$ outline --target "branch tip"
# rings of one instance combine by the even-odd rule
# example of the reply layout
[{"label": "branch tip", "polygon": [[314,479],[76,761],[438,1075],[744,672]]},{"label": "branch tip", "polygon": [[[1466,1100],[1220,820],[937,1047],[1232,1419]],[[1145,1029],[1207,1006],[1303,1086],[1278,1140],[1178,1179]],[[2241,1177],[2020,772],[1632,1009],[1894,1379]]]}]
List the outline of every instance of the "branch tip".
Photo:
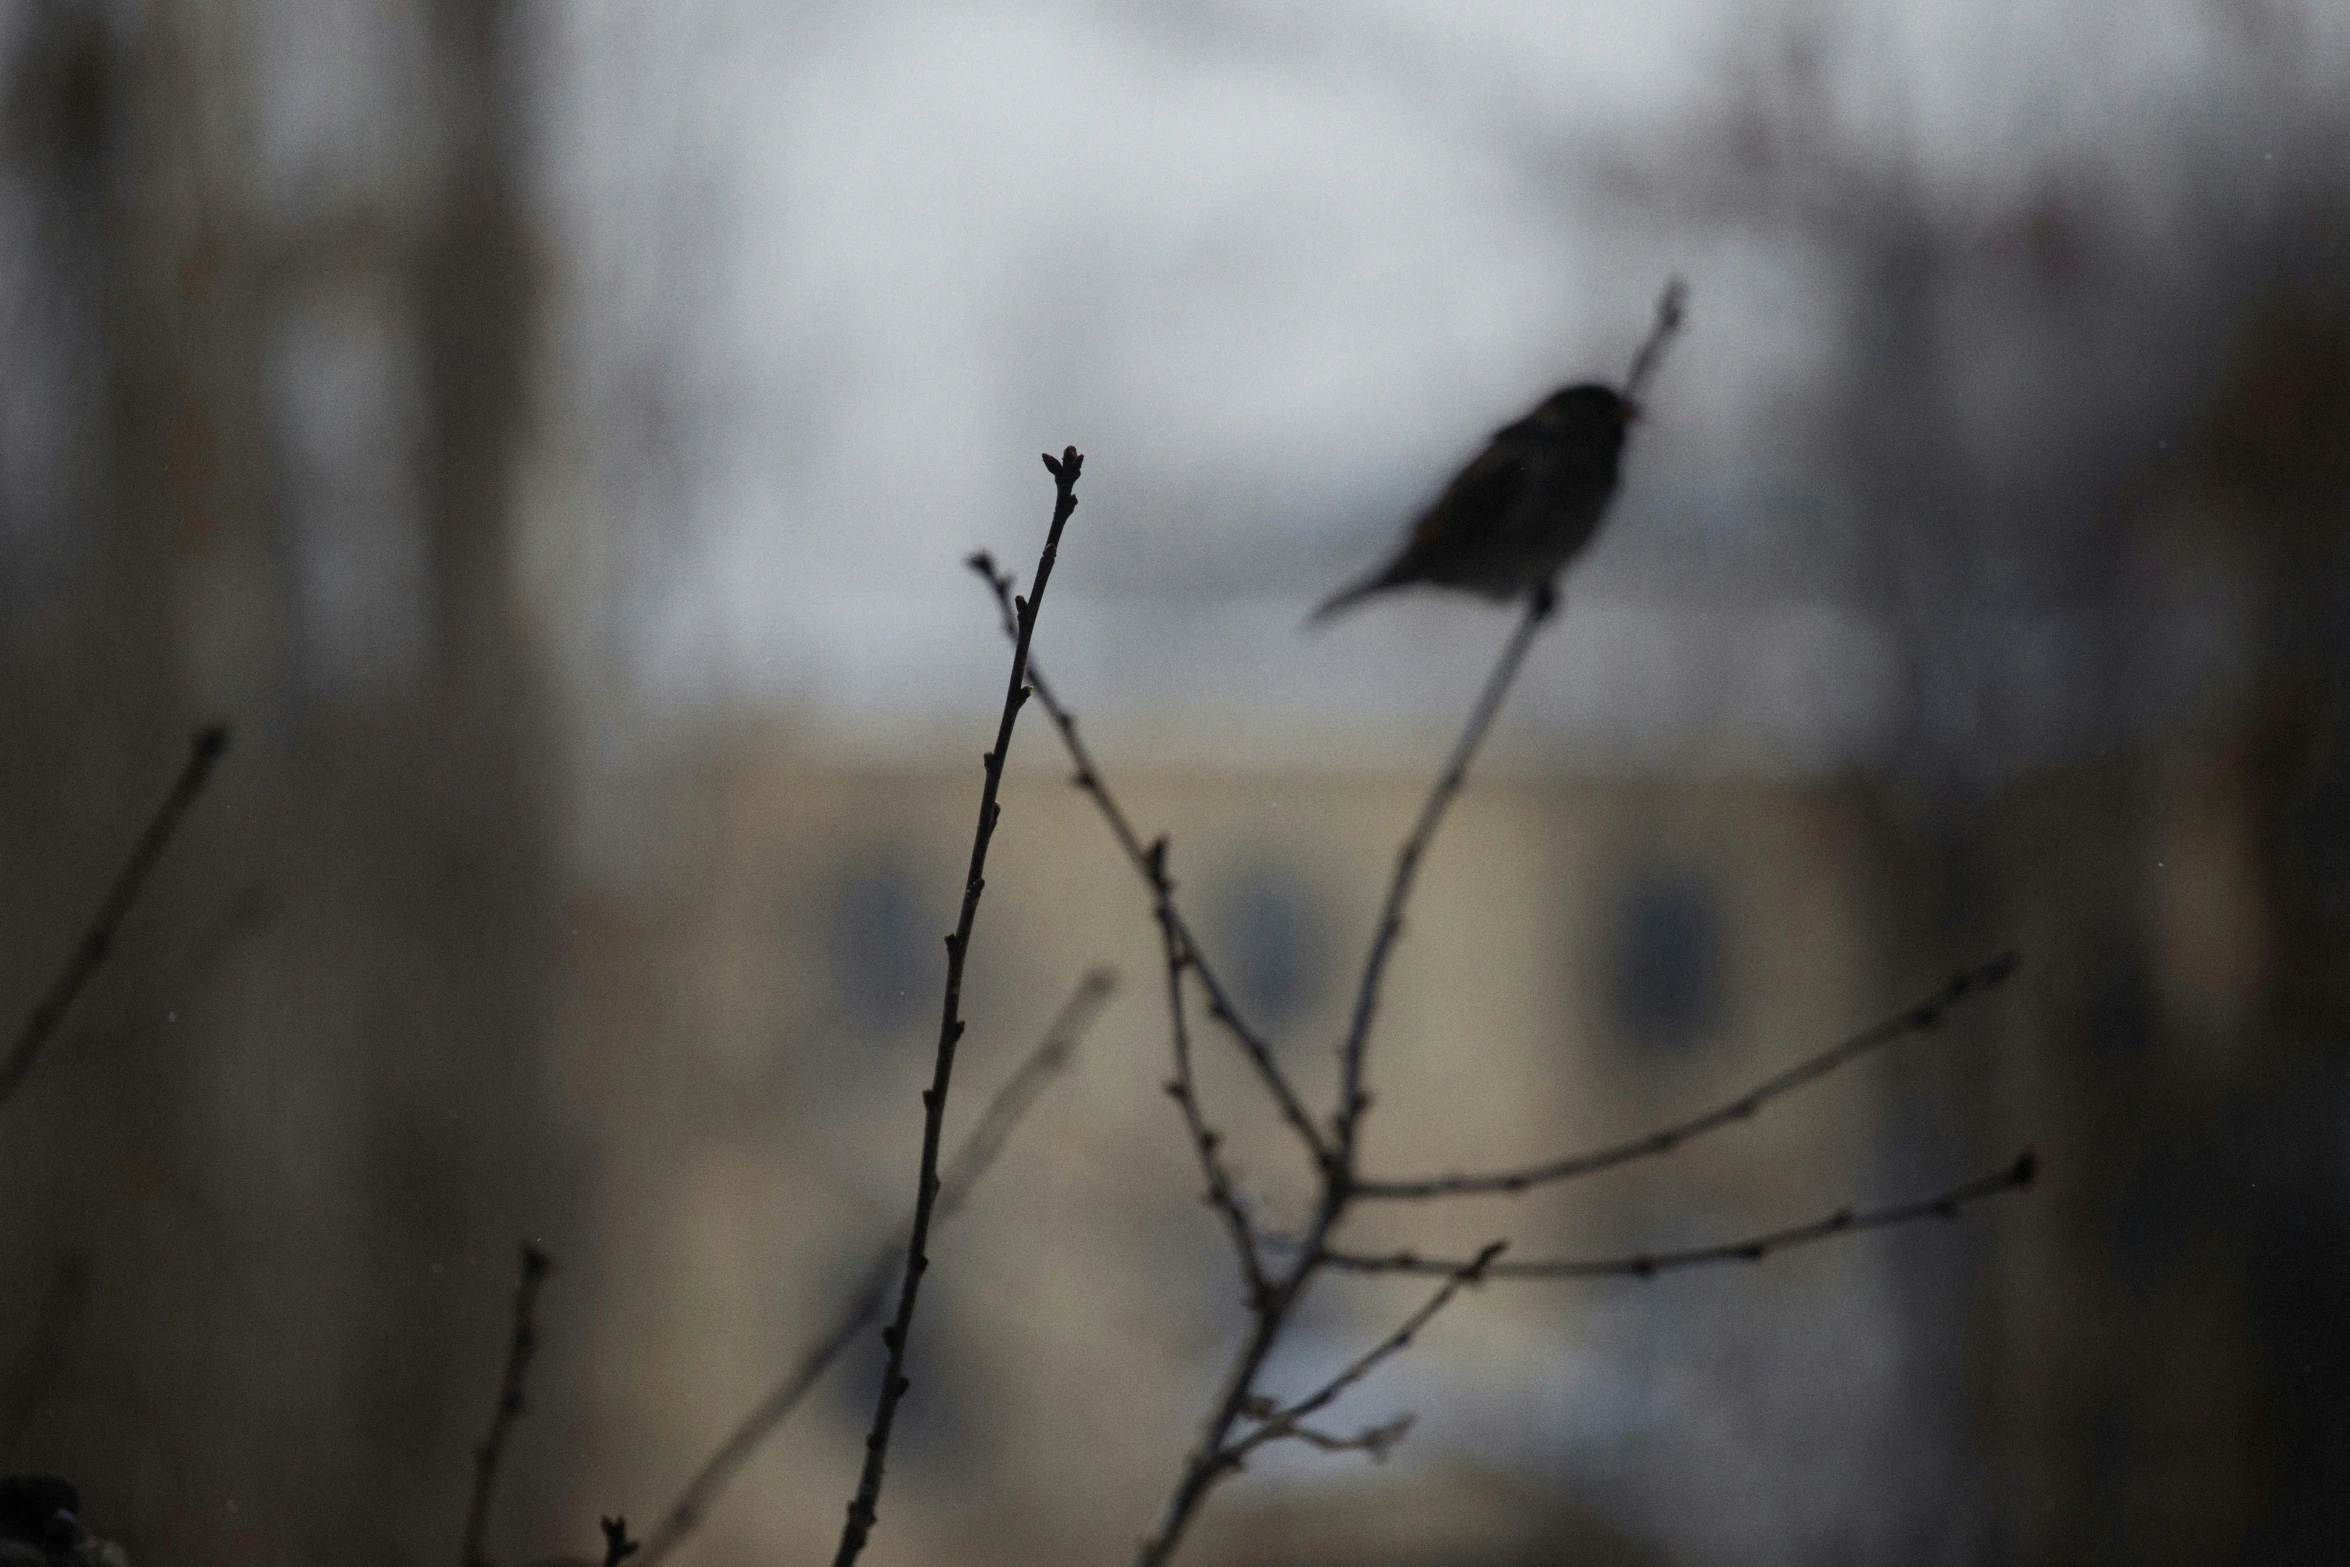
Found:
[{"label": "branch tip", "polygon": [[[944,1186],[938,1174],[939,1147],[957,1047],[964,1030],[959,1008],[965,961],[983,887],[987,852],[1002,810],[997,796],[1017,717],[1032,691],[1031,641],[1064,528],[1076,504],[1073,487],[1080,468],[1080,456],[1072,445],[1057,464],[1048,453],[1043,460],[1056,481],[1057,499],[1027,595],[1010,597],[1005,628],[1013,639],[1013,655],[994,745],[985,765],[978,815],[957,927],[945,938],[948,954],[939,1038],[930,1085],[923,1095],[925,1115],[914,1213],[905,1233],[906,1263],[891,1324],[895,1333],[867,1441],[867,1451],[834,1560],[836,1567],[852,1567],[867,1543],[882,1488],[885,1456],[897,1408],[911,1382],[903,1375],[908,1334],[916,1309],[919,1285],[928,1267],[926,1244]],[[1008,591],[979,555],[972,558],[1002,602]]]}]

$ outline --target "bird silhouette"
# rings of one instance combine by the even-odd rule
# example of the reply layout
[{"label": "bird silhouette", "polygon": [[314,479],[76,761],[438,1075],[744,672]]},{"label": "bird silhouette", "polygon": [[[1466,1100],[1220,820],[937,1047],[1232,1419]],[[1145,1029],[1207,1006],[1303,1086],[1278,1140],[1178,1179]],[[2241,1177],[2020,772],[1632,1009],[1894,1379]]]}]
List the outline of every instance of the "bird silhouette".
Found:
[{"label": "bird silhouette", "polygon": [[1622,390],[1594,381],[1567,386],[1552,393],[1523,418],[1500,429],[1415,521],[1391,559],[1326,599],[1309,618],[1319,622],[1379,593],[1416,584],[1460,589],[1499,602],[1529,595],[1544,614],[1555,601],[1555,579],[1595,538],[1618,485],[1621,457],[1629,427],[1640,415],[1639,397],[1682,321],[1687,290],[1674,278],[1658,301],[1655,325],[1635,357]]},{"label": "bird silhouette", "polygon": [[1592,541],[1617,487],[1621,454],[1633,408],[1616,390],[1598,383],[1583,383],[1555,391],[1524,418],[1501,429],[1414,523],[1392,559],[1323,601],[1311,618],[1320,621],[1378,593],[1413,584],[1458,588],[1499,602],[1550,588],[1562,569]]}]

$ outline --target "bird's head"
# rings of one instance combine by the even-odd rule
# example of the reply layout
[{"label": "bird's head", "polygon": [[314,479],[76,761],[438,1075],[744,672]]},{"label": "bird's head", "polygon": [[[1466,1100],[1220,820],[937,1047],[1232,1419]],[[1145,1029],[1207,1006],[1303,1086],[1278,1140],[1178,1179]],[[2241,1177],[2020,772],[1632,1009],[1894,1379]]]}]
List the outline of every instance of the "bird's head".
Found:
[{"label": "bird's head", "polygon": [[1580,383],[1554,392],[1534,411],[1534,421],[1556,435],[1575,440],[1620,446],[1627,424],[1638,417],[1638,408],[1610,387],[1597,383]]}]

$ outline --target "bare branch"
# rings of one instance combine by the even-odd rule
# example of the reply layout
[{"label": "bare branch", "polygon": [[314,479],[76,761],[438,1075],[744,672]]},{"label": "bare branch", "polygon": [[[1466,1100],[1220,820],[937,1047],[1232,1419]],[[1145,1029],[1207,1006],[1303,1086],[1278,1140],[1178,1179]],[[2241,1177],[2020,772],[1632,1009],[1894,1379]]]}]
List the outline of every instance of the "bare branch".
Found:
[{"label": "bare branch", "polygon": [[[906,1246],[903,1230],[875,1255],[843,1315],[746,1416],[693,1475],[643,1543],[643,1567],[659,1562],[695,1531],[756,1450],[782,1425],[838,1356],[879,1319],[896,1266]],[[1116,987],[1115,974],[1099,966],[1083,977],[1041,1040],[999,1090],[942,1174],[934,1224],[952,1219],[1005,1146],[1018,1123],[1053,1078],[1062,1073]]]},{"label": "bare branch", "polygon": [[[1074,764],[1073,784],[1091,797],[1129,862],[1156,898],[1165,898],[1190,966],[1206,992],[1210,1016],[1230,1033],[1270,1092],[1284,1118],[1306,1146],[1317,1168],[1327,1165],[1331,1152],[1267,1044],[1245,1021],[1182,917],[1150,854],[1115,797],[1080,734],[1076,715],[1059,699],[1041,669],[1031,663],[1030,684],[1052,720]],[[999,571],[991,555],[983,551],[972,555],[966,563],[988,583],[998,602],[1007,636],[1016,632],[1011,576]]]},{"label": "bare branch", "polygon": [[[1556,1280],[1619,1277],[1647,1278],[1667,1271],[1734,1262],[1760,1262],[1771,1254],[1835,1237],[1894,1227],[1931,1218],[1954,1220],[1964,1208],[2006,1192],[2031,1186],[2039,1170],[2036,1156],[2027,1150],[2005,1169],[1963,1183],[1930,1197],[1871,1210],[1839,1209],[1821,1219],[1726,1243],[1605,1259],[1560,1259],[1499,1263],[1486,1270],[1491,1277]],[[1468,1264],[1405,1251],[1377,1256],[1326,1250],[1323,1258],[1330,1267],[1350,1272],[1428,1274],[1455,1272]]]},{"label": "bare branch", "polygon": [[1268,1414],[1258,1428],[1227,1448],[1222,1459],[1227,1466],[1237,1466],[1247,1453],[1268,1442],[1296,1434],[1301,1422],[1333,1402],[1387,1359],[1409,1346],[1419,1331],[1445,1307],[1462,1288],[1479,1283],[1488,1275],[1507,1242],[1491,1242],[1471,1260],[1453,1265],[1444,1284],[1389,1335],[1304,1399]]},{"label": "bare branch", "polygon": [[215,764],[229,747],[229,730],[215,723],[194,736],[188,760],[169,793],[142,832],[70,960],[38,1002],[0,1067],[0,1105],[14,1096],[29,1075],[49,1039],[110,952],[117,933],[160,858],[203,789]]},{"label": "bare branch", "polygon": [[1206,1122],[1199,1100],[1193,1066],[1182,978],[1192,958],[1178,931],[1171,900],[1174,883],[1166,868],[1167,841],[1162,837],[1148,850],[1156,888],[1155,909],[1162,937],[1175,1074],[1165,1087],[1180,1109],[1206,1183],[1206,1200],[1223,1221],[1237,1256],[1252,1309],[1260,1308],[1270,1295],[1259,1244],[1235,1181],[1221,1155],[1221,1135]]},{"label": "bare branch", "polygon": [[489,1429],[476,1454],[476,1478],[469,1506],[461,1556],[462,1567],[487,1567],[488,1559],[483,1551],[499,1465],[508,1435],[523,1411],[528,1364],[536,1347],[535,1302],[552,1266],[547,1254],[534,1244],[525,1243],[520,1252],[520,1280],[515,1298],[512,1333],[501,1385],[500,1398]]},{"label": "bare branch", "polygon": [[1669,279],[1657,302],[1654,323],[1648,336],[1637,350],[1627,373],[1622,395],[1637,413],[1646,385],[1662,362],[1663,355],[1683,326],[1688,290],[1684,280],[1677,276]]},{"label": "bare branch", "polygon": [[1287,1434],[1321,1451],[1334,1454],[1355,1451],[1365,1452],[1374,1462],[1384,1462],[1388,1452],[1401,1441],[1415,1422],[1416,1416],[1406,1412],[1387,1422],[1366,1428],[1350,1437],[1340,1437],[1311,1426],[1296,1425]]},{"label": "bare branch", "polygon": [[599,1519],[606,1544],[603,1567],[614,1567],[640,1550],[640,1543],[629,1538],[624,1515]]},{"label": "bare branch", "polygon": [[926,1245],[939,1190],[938,1159],[945,1111],[957,1047],[965,1027],[958,1008],[965,963],[984,882],[986,855],[1000,812],[997,796],[1018,715],[1029,694],[1030,645],[1064,528],[1076,507],[1075,485],[1082,468],[1083,457],[1071,445],[1058,460],[1047,454],[1043,461],[1056,482],[1056,504],[1028,596],[1014,603],[1014,655],[994,746],[984,757],[981,801],[957,928],[947,939],[948,964],[933,1082],[923,1095],[925,1115],[916,1200],[896,1314],[883,1334],[888,1357],[858,1486],[848,1508],[834,1567],[850,1567],[862,1550],[874,1524],[896,1409],[908,1386],[903,1370],[921,1280],[928,1264]]},{"label": "bare branch", "polygon": [[[1315,1138],[1310,1125],[1292,1121],[1317,1149],[1320,1190],[1310,1227],[1287,1268],[1270,1274],[1254,1305],[1252,1330],[1233,1357],[1199,1438],[1166,1502],[1158,1528],[1140,1545],[1136,1567],[1161,1567],[1170,1560],[1208,1493],[1237,1466],[1236,1454],[1255,1444],[1256,1433],[1233,1440],[1234,1427],[1264,1405],[1255,1383],[1296,1306],[1327,1259],[1326,1246],[1353,1199],[1356,1151],[1355,1133],[1367,1099],[1359,1088],[1365,1045],[1376,1010],[1379,983],[1395,939],[1417,866],[1538,631],[1556,605],[1548,590],[1530,596],[1524,618],[1509,640],[1402,851],[1365,970],[1352,1026],[1341,1048],[1342,1085],[1330,1140]],[[1163,854],[1145,850],[1139,865],[1156,894],[1164,878]],[[1084,784],[1092,769],[1081,751],[1073,747]],[[1266,1060],[1266,1081],[1287,1088]],[[1457,1282],[1439,1295],[1449,1300]],[[1300,1407],[1297,1419],[1313,1411]]]},{"label": "bare branch", "polygon": [[1286,1275],[1275,1281],[1255,1307],[1249,1336],[1236,1352],[1220,1386],[1218,1397],[1164,1507],[1159,1525],[1138,1547],[1135,1567],[1162,1567],[1171,1559],[1203,1501],[1218,1482],[1238,1467],[1227,1456],[1227,1439],[1236,1422],[1267,1406],[1253,1386],[1304,1286],[1319,1263],[1310,1250],[1300,1256]]},{"label": "bare branch", "polygon": [[1340,1089],[1333,1127],[1339,1162],[1351,1177],[1357,1129],[1367,1101],[1361,1086],[1369,1039],[1376,1016],[1385,970],[1403,926],[1403,915],[1421,861],[1451,801],[1459,793],[1471,761],[1507,695],[1534,638],[1553,610],[1554,598],[1546,588],[1531,597],[1524,614],[1493,669],[1448,760],[1400,850],[1363,971],[1350,1024],[1340,1048]]},{"label": "bare branch", "polygon": [[1668,1154],[1692,1139],[1753,1117],[1764,1105],[1810,1085],[1856,1059],[1912,1036],[1933,1031],[1950,1009],[1971,996],[1996,988],[2016,971],[2020,960],[2012,950],[1955,974],[1938,991],[1717,1106],[1685,1120],[1617,1144],[1539,1164],[1503,1171],[1387,1180],[1365,1179],[1356,1182],[1354,1193],[1364,1199],[1403,1200],[1478,1194],[1517,1193],[1538,1185],[1580,1177],[1646,1158]]}]

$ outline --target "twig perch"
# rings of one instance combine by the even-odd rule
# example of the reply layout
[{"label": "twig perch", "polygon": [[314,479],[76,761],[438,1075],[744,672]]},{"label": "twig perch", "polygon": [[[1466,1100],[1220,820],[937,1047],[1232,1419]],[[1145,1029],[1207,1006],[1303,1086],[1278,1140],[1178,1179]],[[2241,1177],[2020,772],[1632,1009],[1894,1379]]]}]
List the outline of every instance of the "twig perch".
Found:
[{"label": "twig perch", "polygon": [[[1495,1277],[1558,1279],[1635,1276],[1723,1262],[1761,1260],[1779,1250],[1935,1217],[1952,1217],[1975,1202],[2030,1184],[2037,1166],[2028,1152],[2006,1169],[1917,1201],[1869,1210],[1840,1209],[1823,1219],[1722,1244],[1609,1258],[1501,1262],[1499,1240],[1466,1259],[1404,1252],[1375,1256],[1340,1249],[1333,1240],[1357,1200],[1420,1201],[1477,1193],[1515,1192],[1670,1153],[1687,1142],[1742,1121],[1862,1056],[1934,1027],[1951,1007],[2004,981],[2016,966],[2010,954],[1962,971],[1934,995],[1701,1113],[1620,1143],[1515,1169],[1404,1178],[1367,1179],[1359,1168],[1362,1126],[1373,1102],[1366,1083],[1384,982],[1422,862],[1556,600],[1547,588],[1532,593],[1397,855],[1338,1051],[1338,1096],[1324,1123],[1309,1115],[1264,1037],[1243,1020],[1180,912],[1165,838],[1145,843],[1118,802],[1071,712],[1032,665],[1029,675],[1075,767],[1073,783],[1088,795],[1151,896],[1166,977],[1173,1073],[1168,1083],[1201,1171],[1206,1199],[1232,1246],[1251,1317],[1153,1531],[1138,1547],[1138,1567],[1160,1567],[1171,1559],[1210,1491],[1260,1447],[1284,1439],[1382,1458],[1409,1426],[1408,1416],[1347,1436],[1316,1425],[1314,1417],[1411,1341],[1462,1289]],[[1311,1160],[1318,1188],[1304,1232],[1293,1238],[1268,1234],[1256,1220],[1198,1089],[1185,985],[1194,982]],[[1445,1281],[1400,1328],[1365,1351],[1323,1387],[1285,1404],[1259,1388],[1268,1360],[1313,1281],[1324,1271],[1441,1275]],[[1622,394],[1635,410],[1685,320],[1686,288],[1676,277],[1658,298],[1654,323],[1628,368]],[[998,599],[1007,635],[1024,648],[1025,621],[1009,577],[984,554],[970,560]]]},{"label": "twig perch", "polygon": [[[1138,1551],[1137,1567],[1158,1567],[1170,1559],[1213,1486],[1237,1469],[1241,1456],[1268,1441],[1303,1434],[1303,1421],[1353,1380],[1291,1407],[1291,1419],[1274,1413],[1256,1384],[1294,1309],[1328,1259],[1330,1241],[1354,1200],[1359,1127],[1370,1100],[1361,1083],[1385,965],[1395,943],[1418,866],[1553,605],[1547,595],[1536,595],[1508,640],[1401,850],[1364,968],[1352,1020],[1340,1047],[1339,1097],[1318,1167],[1319,1191],[1308,1233],[1282,1269],[1268,1270],[1236,1198],[1218,1194],[1211,1144],[1201,1144],[1210,1172],[1212,1204],[1227,1215],[1226,1224],[1248,1286],[1254,1325],[1228,1369],[1210,1414],[1162,1512],[1160,1523]],[[1475,1260],[1453,1265],[1448,1283],[1399,1331],[1358,1361],[1357,1377],[1403,1346],[1465,1285],[1481,1278],[1502,1244],[1498,1242]],[[1180,974],[1197,970],[1196,952],[1169,939],[1167,947],[1179,1084],[1189,1082],[1180,1005]],[[1146,869],[1162,908],[1170,901],[1163,843],[1146,853]],[[1321,1441],[1383,1454],[1401,1430],[1373,1442],[1317,1434]],[[1180,1095],[1196,1145],[1201,1143],[1201,1123],[1190,1095]],[[1259,1423],[1253,1433],[1233,1434],[1252,1413]]]},{"label": "twig perch", "polygon": [[1529,603],[1486,683],[1449,758],[1400,849],[1361,978],[1351,1020],[1340,1049],[1339,1105],[1334,1118],[1334,1139],[1346,1177],[1345,1192],[1352,1196],[1359,1124],[1369,1102],[1362,1088],[1362,1077],[1386,968],[1403,926],[1403,918],[1419,866],[1449,806],[1462,787],[1470,765],[1517,676],[1533,640],[1552,612],[1553,600],[1539,593]]},{"label": "twig perch", "polygon": [[1677,276],[1669,279],[1658,300],[1651,331],[1637,351],[1628,369],[1622,395],[1637,411],[1647,384],[1661,364],[1664,354],[1683,326],[1686,312],[1687,288],[1684,280]]}]

